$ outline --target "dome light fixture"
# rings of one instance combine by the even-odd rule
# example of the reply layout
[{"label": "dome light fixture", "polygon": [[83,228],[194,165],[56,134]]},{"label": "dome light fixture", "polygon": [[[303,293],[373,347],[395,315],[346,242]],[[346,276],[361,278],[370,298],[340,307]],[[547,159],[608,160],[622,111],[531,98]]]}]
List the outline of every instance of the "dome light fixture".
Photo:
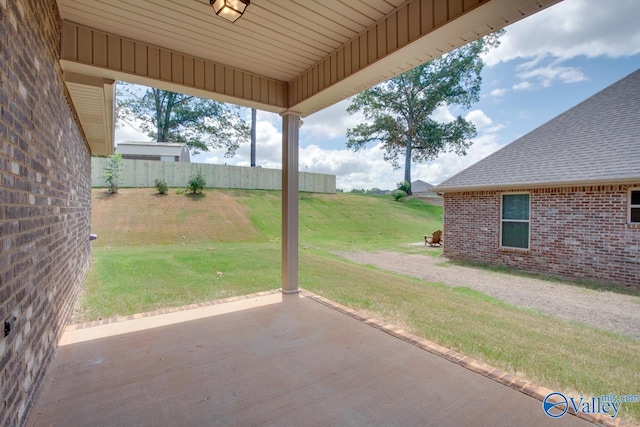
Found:
[{"label": "dome light fixture", "polygon": [[233,23],[239,19],[244,13],[246,9],[250,4],[250,0],[210,0],[210,5],[213,7],[215,14]]}]

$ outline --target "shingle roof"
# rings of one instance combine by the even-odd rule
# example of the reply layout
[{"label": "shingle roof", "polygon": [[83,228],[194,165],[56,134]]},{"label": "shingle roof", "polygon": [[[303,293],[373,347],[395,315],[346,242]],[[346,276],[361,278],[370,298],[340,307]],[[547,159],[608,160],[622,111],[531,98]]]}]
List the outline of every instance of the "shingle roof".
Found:
[{"label": "shingle roof", "polygon": [[559,184],[576,184],[622,182],[640,179],[640,71],[639,69],[498,151],[478,162],[432,189],[437,192],[492,188],[510,188],[526,186],[549,186]]},{"label": "shingle roof", "polygon": [[171,156],[180,156],[186,144],[178,143],[168,143],[146,142],[120,142],[116,147],[115,152],[120,154],[137,155]]},{"label": "shingle roof", "polygon": [[424,181],[420,180],[416,180],[411,183],[412,190],[413,192],[422,191],[426,191],[432,188],[434,186],[433,185]]}]

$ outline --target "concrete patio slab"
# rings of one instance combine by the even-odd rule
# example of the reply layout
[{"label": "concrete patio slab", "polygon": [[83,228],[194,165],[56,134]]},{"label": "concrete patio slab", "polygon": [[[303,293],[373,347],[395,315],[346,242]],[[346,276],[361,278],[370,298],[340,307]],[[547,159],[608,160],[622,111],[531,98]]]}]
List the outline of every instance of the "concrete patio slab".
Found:
[{"label": "concrete patio slab", "polygon": [[589,426],[587,421],[568,414],[560,419],[551,419],[543,411],[540,401],[382,331],[304,295],[269,294],[190,310],[66,331],[27,425],[32,426],[308,426],[328,425],[351,426],[424,426],[432,425],[481,426],[511,425],[526,426]]}]

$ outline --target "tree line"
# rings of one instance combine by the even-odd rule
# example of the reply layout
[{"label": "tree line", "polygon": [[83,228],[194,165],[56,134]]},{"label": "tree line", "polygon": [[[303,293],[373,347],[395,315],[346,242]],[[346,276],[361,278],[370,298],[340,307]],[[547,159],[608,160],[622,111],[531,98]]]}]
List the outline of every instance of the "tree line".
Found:
[{"label": "tree line", "polygon": [[[504,29],[476,40],[360,93],[353,98],[347,110],[349,114],[362,114],[364,121],[346,131],[347,147],[354,152],[376,143],[381,143],[384,158],[395,170],[404,167],[404,181],[411,183],[411,164],[435,160],[441,153],[450,152],[465,155],[477,133],[475,126],[460,114],[451,121],[437,121],[433,113],[440,107],[469,109],[478,100],[482,82],[481,73],[484,66],[482,56],[499,45]],[[154,141],[186,143],[193,154],[221,148],[225,149],[225,157],[233,157],[241,144],[251,141],[251,165],[256,166],[256,110],[252,110],[250,125],[244,118],[242,107],[155,88],[143,88],[119,82],[117,86],[116,109],[116,126],[128,124],[138,128]],[[410,183],[406,193],[411,194]]]}]

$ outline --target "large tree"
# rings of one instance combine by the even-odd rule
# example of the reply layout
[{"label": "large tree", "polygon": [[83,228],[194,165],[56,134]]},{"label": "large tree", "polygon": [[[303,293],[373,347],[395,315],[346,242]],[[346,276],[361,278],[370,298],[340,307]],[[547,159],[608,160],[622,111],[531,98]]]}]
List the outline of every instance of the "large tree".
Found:
[{"label": "large tree", "polygon": [[225,157],[233,157],[240,143],[248,141],[250,136],[250,129],[247,123],[242,119],[240,107],[198,97],[152,88],[144,88],[119,82],[117,86],[116,111],[116,124],[128,123],[138,127],[152,139],[159,142],[185,142],[194,154],[211,149],[226,148]]},{"label": "large tree", "polygon": [[471,138],[476,136],[475,126],[460,115],[450,122],[438,122],[433,116],[434,111],[440,106],[470,108],[473,103],[478,101],[481,84],[481,73],[483,66],[482,54],[498,44],[502,31],[488,35],[356,95],[347,110],[351,114],[362,112],[366,121],[347,131],[347,147],[355,152],[374,142],[380,142],[385,151],[384,158],[396,169],[400,169],[400,158],[404,159],[404,180],[411,184],[411,164],[435,159],[442,152],[452,151],[463,155],[472,143]]}]

